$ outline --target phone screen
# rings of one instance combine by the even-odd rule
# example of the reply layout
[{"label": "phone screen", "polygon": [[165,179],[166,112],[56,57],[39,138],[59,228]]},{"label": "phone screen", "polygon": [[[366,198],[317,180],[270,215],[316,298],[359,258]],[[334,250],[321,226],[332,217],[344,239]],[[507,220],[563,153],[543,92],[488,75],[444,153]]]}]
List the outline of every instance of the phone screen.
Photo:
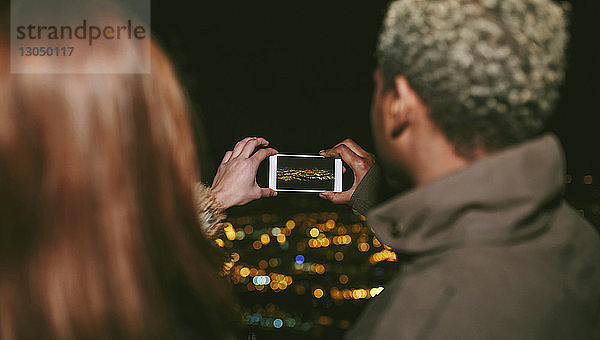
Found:
[{"label": "phone screen", "polygon": [[290,190],[319,190],[330,191],[334,190],[335,180],[335,163],[333,158],[296,157],[292,156],[280,156],[277,160],[277,164],[276,181],[277,189]]}]

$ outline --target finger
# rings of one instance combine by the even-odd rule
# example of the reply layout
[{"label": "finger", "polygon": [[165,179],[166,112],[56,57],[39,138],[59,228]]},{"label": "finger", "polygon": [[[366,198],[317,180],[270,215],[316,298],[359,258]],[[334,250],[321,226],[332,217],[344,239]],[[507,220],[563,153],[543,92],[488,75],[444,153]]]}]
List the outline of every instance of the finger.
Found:
[{"label": "finger", "polygon": [[347,170],[345,166],[342,166],[342,174],[345,174]]},{"label": "finger", "polygon": [[340,157],[348,164],[354,169],[356,165],[362,161],[362,160],[358,155],[348,148],[344,143],[333,148],[328,150],[324,150],[320,152],[321,155],[327,157]]},{"label": "finger", "polygon": [[336,192],[327,191],[325,192],[320,193],[320,197],[328,200],[336,204],[341,204],[349,202],[351,197],[352,197],[352,191]]},{"label": "finger", "polygon": [[345,145],[351,150],[358,155],[362,157],[366,157],[369,153],[361,147],[355,142],[352,139],[348,138],[343,141],[337,144],[336,146],[343,145]]},{"label": "finger", "polygon": [[237,143],[236,144],[234,147],[232,157],[238,157],[244,148],[246,144],[250,141],[254,139],[256,139],[256,137],[247,137]]},{"label": "finger", "polygon": [[257,138],[247,142],[245,146],[243,148],[239,156],[246,158],[250,157],[250,156],[259,145],[263,145],[265,146],[269,144],[270,143],[263,138]]},{"label": "finger", "polygon": [[256,152],[251,158],[253,160],[258,164],[265,160],[268,157],[274,155],[278,153],[278,151],[272,148],[268,148],[266,149],[262,149]]},{"label": "finger", "polygon": [[260,194],[262,198],[267,197],[273,197],[277,196],[278,192],[269,188],[260,188]]},{"label": "finger", "polygon": [[232,155],[232,151],[227,151],[224,156],[222,160],[221,164],[225,163],[229,161]]}]

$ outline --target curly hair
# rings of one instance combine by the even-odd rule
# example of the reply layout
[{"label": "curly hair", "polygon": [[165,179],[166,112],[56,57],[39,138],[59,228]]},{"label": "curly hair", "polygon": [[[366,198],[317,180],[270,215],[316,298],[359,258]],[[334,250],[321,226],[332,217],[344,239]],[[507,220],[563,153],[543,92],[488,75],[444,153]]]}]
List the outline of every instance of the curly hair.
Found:
[{"label": "curly hair", "polygon": [[379,37],[377,56],[387,89],[392,87],[396,76],[403,75],[429,108],[432,120],[456,147],[458,154],[469,156],[478,148],[493,151],[525,140],[541,132],[554,107],[564,77],[566,44],[568,40],[566,13],[568,8],[546,0],[398,0],[391,3]]}]

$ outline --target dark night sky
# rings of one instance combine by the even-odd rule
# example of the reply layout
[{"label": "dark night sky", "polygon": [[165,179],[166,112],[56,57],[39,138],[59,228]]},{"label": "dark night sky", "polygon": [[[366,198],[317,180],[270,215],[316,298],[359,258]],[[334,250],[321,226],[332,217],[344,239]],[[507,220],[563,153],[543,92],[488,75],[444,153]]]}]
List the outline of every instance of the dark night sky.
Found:
[{"label": "dark night sky", "polygon": [[[388,1],[374,0],[355,2],[333,1],[305,1],[301,2],[265,1],[241,4],[230,2],[171,1],[155,0],[152,5],[152,27],[155,34],[173,59],[202,122],[207,143],[207,157],[214,164],[240,138],[251,135],[265,136],[279,151],[314,153],[347,137],[352,137],[371,152],[373,148],[369,119],[369,111],[372,92],[372,74],[375,64],[373,55],[377,33]],[[550,129],[556,131],[566,148],[570,171],[577,174],[597,173],[599,168],[597,148],[600,144],[600,129],[594,123],[599,112],[597,101],[600,96],[600,52],[596,47],[597,41],[599,5],[595,0],[574,1],[571,22],[572,41],[569,53],[569,69],[557,115],[550,121]]]}]

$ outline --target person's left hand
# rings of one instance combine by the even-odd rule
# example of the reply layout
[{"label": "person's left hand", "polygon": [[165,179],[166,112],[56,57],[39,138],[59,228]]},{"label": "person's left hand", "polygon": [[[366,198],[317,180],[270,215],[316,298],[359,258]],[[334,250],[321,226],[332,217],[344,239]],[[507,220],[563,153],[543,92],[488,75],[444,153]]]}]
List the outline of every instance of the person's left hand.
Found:
[{"label": "person's left hand", "polygon": [[375,156],[372,154],[366,151],[351,139],[346,139],[330,149],[320,151],[320,155],[327,157],[340,157],[350,166],[354,173],[354,181],[352,186],[348,191],[338,192],[327,191],[320,193],[320,197],[337,204],[348,203],[353,195],[358,186],[367,173],[375,163]]},{"label": "person's left hand", "polygon": [[259,146],[266,146],[270,143],[263,138],[253,137],[247,137],[236,144],[233,150],[226,152],[214,178],[211,189],[217,200],[222,204],[225,209],[238,205],[243,205],[259,198],[276,196],[277,192],[271,189],[259,187],[256,182],[256,174],[260,163],[267,157],[278,153],[275,149],[271,148],[262,149],[253,154],[254,150]]}]

